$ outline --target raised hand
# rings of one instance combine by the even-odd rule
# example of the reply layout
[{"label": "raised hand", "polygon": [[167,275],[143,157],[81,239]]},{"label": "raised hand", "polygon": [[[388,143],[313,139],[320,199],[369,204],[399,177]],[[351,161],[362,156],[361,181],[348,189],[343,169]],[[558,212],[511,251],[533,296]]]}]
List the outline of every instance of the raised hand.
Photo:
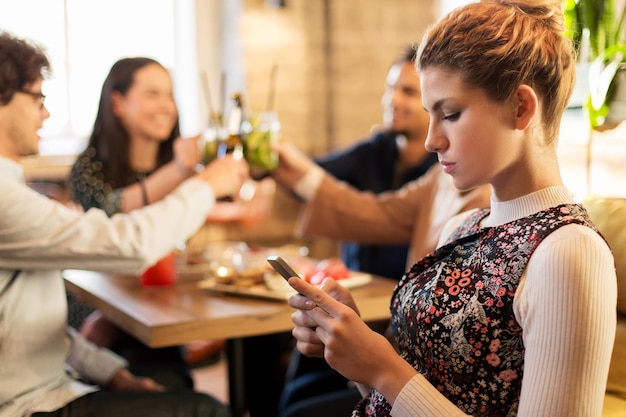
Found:
[{"label": "raised hand", "polygon": [[239,191],[245,180],[249,179],[249,169],[247,163],[242,159],[235,159],[230,154],[209,163],[202,172],[196,175],[197,178],[208,183],[212,188],[217,198],[229,196],[238,196]]},{"label": "raised hand", "polygon": [[173,146],[174,160],[177,166],[181,171],[189,173],[189,174],[193,172],[200,161],[200,152],[198,144],[200,136],[194,136],[196,137],[182,138],[180,137],[175,140]]},{"label": "raised hand", "polygon": [[292,190],[294,185],[311,169],[317,168],[317,165],[308,157],[301,152],[292,144],[282,141],[273,144],[272,148],[279,153],[279,162],[278,166],[271,174],[274,179],[282,186]]}]

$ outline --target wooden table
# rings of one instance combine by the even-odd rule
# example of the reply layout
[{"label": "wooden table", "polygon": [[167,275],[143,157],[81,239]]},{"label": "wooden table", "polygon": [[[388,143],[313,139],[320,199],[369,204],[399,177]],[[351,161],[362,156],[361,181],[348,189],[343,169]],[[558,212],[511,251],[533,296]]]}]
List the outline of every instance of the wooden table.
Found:
[{"label": "wooden table", "polygon": [[[230,404],[235,417],[240,417],[244,413],[243,382],[243,369],[238,368],[237,357],[241,357],[241,341],[244,337],[290,331],[293,327],[290,317],[293,311],[285,302],[264,300],[216,294],[199,287],[199,282],[193,280],[181,281],[170,287],[142,287],[137,277],[119,276],[80,270],[67,270],[63,273],[68,291],[81,300],[100,311],[110,320],[148,346],[153,347],[176,346],[203,339],[229,339],[229,390]],[[351,289],[365,322],[389,318],[389,300],[396,282],[375,276],[371,283],[363,287]]]}]

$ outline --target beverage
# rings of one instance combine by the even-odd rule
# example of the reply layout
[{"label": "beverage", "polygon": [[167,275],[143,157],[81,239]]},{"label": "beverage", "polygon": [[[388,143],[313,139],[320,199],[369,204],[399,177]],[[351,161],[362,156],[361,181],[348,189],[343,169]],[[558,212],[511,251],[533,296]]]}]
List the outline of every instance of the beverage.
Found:
[{"label": "beverage", "polygon": [[220,135],[219,133],[220,127],[214,124],[210,124],[201,135],[198,145],[200,150],[201,164],[206,165],[210,162],[217,157],[218,149],[218,143]]},{"label": "beverage", "polygon": [[235,158],[245,158],[251,170],[251,177],[260,178],[276,168],[278,164],[278,154],[272,150],[272,144],[279,139],[281,127],[276,111],[264,111],[253,114],[248,118],[244,111],[242,99],[240,93],[234,93],[233,98],[235,106],[231,111],[228,119],[227,136],[223,139],[217,138],[217,157],[219,158],[231,152]]},{"label": "beverage", "polygon": [[248,135],[244,144],[244,155],[252,170],[263,171],[270,171],[276,168],[278,164],[278,154],[271,149],[272,144],[279,139],[281,126],[276,112],[268,111],[261,112],[252,120],[252,129]]},{"label": "beverage", "polygon": [[214,159],[218,157],[219,144],[226,139],[227,135],[226,128],[223,123],[221,116],[213,115],[209,120],[208,126],[203,132],[198,143],[200,150],[201,162],[203,166],[209,163]]},{"label": "beverage", "polygon": [[235,158],[239,158],[243,157],[243,145],[246,137],[250,130],[250,125],[245,117],[241,95],[238,93],[234,93],[233,98],[235,105],[230,114],[227,127],[228,131],[228,137],[224,140],[220,140],[217,153],[217,157],[221,157],[231,152]]}]

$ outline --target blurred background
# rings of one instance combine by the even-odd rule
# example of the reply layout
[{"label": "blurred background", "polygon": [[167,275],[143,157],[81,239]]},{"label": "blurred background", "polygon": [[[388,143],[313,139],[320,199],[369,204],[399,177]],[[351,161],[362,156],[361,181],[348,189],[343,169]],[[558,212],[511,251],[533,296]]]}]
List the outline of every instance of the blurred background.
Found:
[{"label": "blurred background", "polygon": [[[279,115],[283,138],[313,156],[343,148],[367,136],[370,129],[382,123],[380,99],[384,91],[385,75],[391,63],[407,44],[418,42],[423,31],[442,14],[468,1],[462,0],[235,0],[0,0],[0,28],[31,39],[45,47],[52,61],[54,77],[45,83],[46,104],[52,115],[42,130],[41,156],[24,161],[34,179],[63,181],[75,154],[83,149],[95,116],[101,85],[113,62],[124,56],[149,56],[168,66],[173,76],[183,135],[197,135],[208,125],[210,106],[228,115],[232,92],[242,92],[245,107],[250,110],[262,110],[272,107]],[[619,127],[606,134],[591,133],[580,108],[569,109],[565,117],[559,147],[565,181],[575,195],[596,194],[626,197],[626,145]],[[271,220],[260,227],[246,229],[239,226],[212,226],[206,232],[211,239],[244,240],[254,243],[279,244],[291,239],[299,202],[278,191]],[[276,75],[271,94],[270,83],[273,67]]]}]

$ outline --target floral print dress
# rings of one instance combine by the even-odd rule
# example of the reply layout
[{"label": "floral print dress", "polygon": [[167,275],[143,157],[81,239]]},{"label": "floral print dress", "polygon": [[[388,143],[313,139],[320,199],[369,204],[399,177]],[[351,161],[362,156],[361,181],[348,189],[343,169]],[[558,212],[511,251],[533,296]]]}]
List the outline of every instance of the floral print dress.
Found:
[{"label": "floral print dress", "polygon": [[74,200],[81,204],[85,211],[93,207],[100,208],[106,212],[109,217],[121,211],[121,199],[123,188],[143,180],[153,172],[131,172],[129,176],[120,187],[116,187],[111,184],[111,179],[106,176],[103,163],[96,155],[96,151],[93,147],[89,147],[84,152],[79,155],[72,168],[70,175],[70,184]]},{"label": "floral print dress", "polygon": [[[513,301],[520,279],[533,252],[545,237],[558,228],[573,223],[587,226],[597,231],[582,206],[566,203],[496,227],[481,228],[480,223],[490,212],[489,208],[479,210],[469,216],[445,244],[417,263],[403,276],[394,293],[391,304],[392,326],[400,354],[407,361],[446,397],[466,414],[477,416],[516,416],[524,367],[523,330],[514,316]],[[373,389],[369,397],[361,401],[352,416],[390,416],[391,406],[381,394]]]}]

